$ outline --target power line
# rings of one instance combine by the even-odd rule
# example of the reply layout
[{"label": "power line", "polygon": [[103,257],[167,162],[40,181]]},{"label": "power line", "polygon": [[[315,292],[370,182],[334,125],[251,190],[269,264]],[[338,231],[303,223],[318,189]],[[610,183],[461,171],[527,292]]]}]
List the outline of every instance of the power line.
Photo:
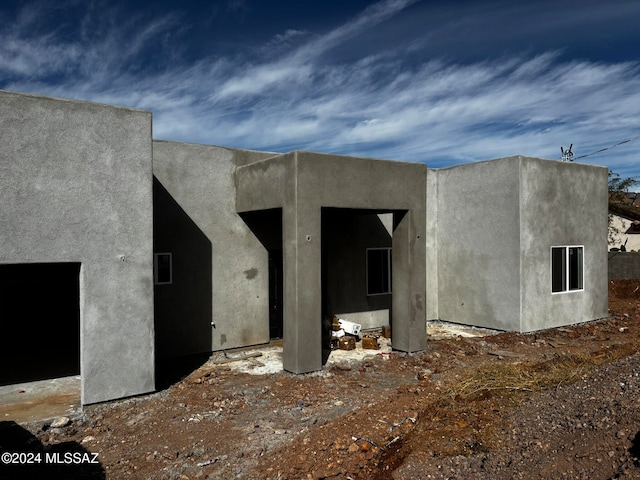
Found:
[{"label": "power line", "polygon": [[587,157],[606,151],[623,144],[629,143],[636,140],[640,138],[640,135],[635,136],[635,137],[619,142],[615,144],[598,150],[584,155],[576,156],[578,157],[573,157],[573,160],[575,160]]}]

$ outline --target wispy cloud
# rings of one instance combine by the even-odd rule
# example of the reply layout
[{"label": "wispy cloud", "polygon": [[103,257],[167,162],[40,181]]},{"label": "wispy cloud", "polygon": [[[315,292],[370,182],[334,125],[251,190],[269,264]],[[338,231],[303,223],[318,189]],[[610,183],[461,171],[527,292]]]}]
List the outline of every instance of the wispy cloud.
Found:
[{"label": "wispy cloud", "polygon": [[[8,26],[0,26],[0,87],[9,89],[144,108],[154,112],[154,135],[159,138],[279,151],[302,149],[414,161],[426,161],[433,166],[520,154],[559,159],[561,146],[573,143],[576,154],[584,154],[640,133],[640,65],[636,63],[596,63],[583,60],[566,61],[558,52],[504,56],[473,63],[457,63],[440,58],[415,61],[416,44],[393,44],[373,55],[365,55],[350,63],[328,61],[326,53],[378,26],[413,4],[412,0],[388,0],[377,3],[330,32],[318,33],[290,27],[262,44],[259,55],[221,57],[213,52],[188,65],[177,56],[165,56],[166,35],[186,35],[183,19],[178,16],[124,18],[122,11],[101,11],[99,23],[91,11],[84,12],[84,34],[69,38],[62,26],[45,28],[44,13],[33,6]],[[633,147],[624,147],[608,155],[589,159],[623,173],[632,172]]]}]

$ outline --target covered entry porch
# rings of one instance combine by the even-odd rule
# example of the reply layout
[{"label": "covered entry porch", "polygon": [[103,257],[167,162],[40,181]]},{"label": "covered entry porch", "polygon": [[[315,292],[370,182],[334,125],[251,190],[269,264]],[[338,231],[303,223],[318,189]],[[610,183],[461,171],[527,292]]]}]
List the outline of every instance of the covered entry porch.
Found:
[{"label": "covered entry porch", "polygon": [[[283,284],[283,369],[295,373],[304,373],[322,369],[322,321],[327,312],[323,305],[323,255],[323,240],[329,233],[323,230],[323,211],[326,229],[328,212],[346,211],[374,213],[390,213],[392,217],[392,295],[391,308],[393,349],[412,353],[426,348],[426,263],[425,259],[426,203],[426,170],[425,165],[303,152],[293,152],[236,168],[236,208],[238,213],[255,219],[262,216],[282,219],[273,223],[273,229],[281,232]],[[273,211],[279,211],[280,215],[273,216]]]}]

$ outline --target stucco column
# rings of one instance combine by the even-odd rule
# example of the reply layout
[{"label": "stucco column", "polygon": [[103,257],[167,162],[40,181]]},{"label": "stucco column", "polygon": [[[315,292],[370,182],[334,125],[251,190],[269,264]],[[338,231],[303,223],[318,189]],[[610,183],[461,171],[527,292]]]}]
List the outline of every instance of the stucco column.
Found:
[{"label": "stucco column", "polygon": [[283,208],[283,244],[284,296],[283,369],[295,373],[305,373],[322,369],[321,315],[321,208],[295,202],[295,205],[288,205]]},{"label": "stucco column", "polygon": [[392,288],[392,345],[394,349],[406,352],[413,352],[422,350],[426,348],[426,266],[425,257],[426,245],[425,241],[426,221],[424,214],[418,214],[410,210],[405,213],[394,213],[394,228],[392,241],[393,251],[392,266],[393,271]]}]

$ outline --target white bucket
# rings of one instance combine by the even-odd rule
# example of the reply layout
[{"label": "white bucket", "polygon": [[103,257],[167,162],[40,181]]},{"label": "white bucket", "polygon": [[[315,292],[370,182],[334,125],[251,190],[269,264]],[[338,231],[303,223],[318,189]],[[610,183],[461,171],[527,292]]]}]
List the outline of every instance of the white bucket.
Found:
[{"label": "white bucket", "polygon": [[347,333],[354,335],[359,335],[362,327],[361,325],[347,320],[342,319],[338,319],[341,328]]}]

